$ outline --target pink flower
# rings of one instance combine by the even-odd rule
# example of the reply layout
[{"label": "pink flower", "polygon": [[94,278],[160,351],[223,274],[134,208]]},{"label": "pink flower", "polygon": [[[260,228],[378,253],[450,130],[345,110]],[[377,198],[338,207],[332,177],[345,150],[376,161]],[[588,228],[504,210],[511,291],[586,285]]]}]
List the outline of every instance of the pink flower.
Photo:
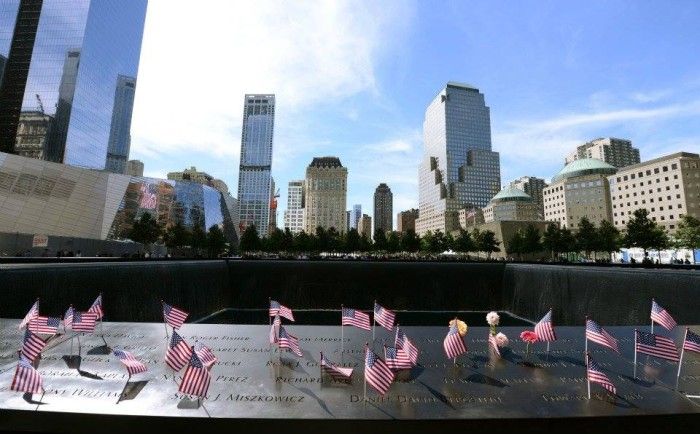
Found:
[{"label": "pink flower", "polygon": [[509,341],[506,335],[502,333],[498,333],[495,337],[498,346],[500,347],[504,347],[508,346],[509,342]]},{"label": "pink flower", "polygon": [[526,330],[527,331],[523,331],[520,335],[521,340],[529,344],[535,342],[539,339],[534,331]]}]

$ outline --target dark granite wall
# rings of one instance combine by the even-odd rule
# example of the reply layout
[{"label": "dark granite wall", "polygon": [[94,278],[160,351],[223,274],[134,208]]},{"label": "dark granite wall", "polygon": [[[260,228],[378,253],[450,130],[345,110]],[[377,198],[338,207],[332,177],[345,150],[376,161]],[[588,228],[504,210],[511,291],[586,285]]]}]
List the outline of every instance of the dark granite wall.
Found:
[{"label": "dark granite wall", "polygon": [[193,320],[224,308],[266,308],[268,297],[277,298],[286,305],[299,309],[337,309],[341,304],[369,310],[374,299],[395,309],[426,310],[506,310],[537,321],[552,305],[555,309],[555,323],[561,325],[581,325],[587,312],[602,324],[619,325],[647,324],[651,297],[655,297],[681,323],[700,323],[700,272],[691,270],[659,270],[492,263],[435,263],[311,261],[172,261],[60,264],[0,265],[0,317],[18,318],[23,316],[37,296],[42,297],[41,310],[43,315],[62,315],[69,302],[82,310],[86,310],[99,292],[103,291],[108,321],[162,321],[159,299],[188,309]]},{"label": "dark granite wall", "polygon": [[507,264],[504,270],[502,300],[503,309],[536,321],[553,305],[555,323],[563,325],[584,325],[586,314],[602,324],[615,325],[637,325],[650,323],[649,317],[652,297],[670,312],[679,324],[697,324],[700,320],[700,270],[601,268],[531,264]]}]

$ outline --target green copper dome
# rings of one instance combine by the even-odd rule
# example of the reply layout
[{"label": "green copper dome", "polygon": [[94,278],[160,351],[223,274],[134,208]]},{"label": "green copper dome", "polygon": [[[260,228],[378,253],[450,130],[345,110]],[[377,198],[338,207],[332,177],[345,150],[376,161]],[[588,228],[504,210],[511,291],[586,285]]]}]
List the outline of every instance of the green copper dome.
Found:
[{"label": "green copper dome", "polygon": [[532,201],[532,198],[528,194],[521,190],[517,188],[508,186],[495,195],[491,200],[491,202],[497,202],[520,201]]},{"label": "green copper dome", "polygon": [[583,159],[579,159],[572,162],[567,165],[556,175],[552,179],[552,184],[567,178],[593,174],[611,175],[617,172],[617,168],[601,160],[590,158],[585,158]]}]

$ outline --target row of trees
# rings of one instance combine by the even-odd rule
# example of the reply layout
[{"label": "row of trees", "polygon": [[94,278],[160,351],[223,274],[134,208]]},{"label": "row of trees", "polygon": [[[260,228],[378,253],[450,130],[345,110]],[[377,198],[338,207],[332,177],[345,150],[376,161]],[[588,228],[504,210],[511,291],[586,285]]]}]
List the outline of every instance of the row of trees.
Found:
[{"label": "row of trees", "polygon": [[573,232],[567,228],[561,228],[553,223],[548,225],[543,235],[532,225],[516,232],[506,244],[506,251],[510,254],[517,255],[521,258],[547,251],[553,256],[564,254],[568,255],[575,252],[582,252],[589,258],[592,253],[594,260],[598,252],[610,253],[619,250],[622,246],[642,248],[645,252],[651,249],[659,250],[671,247],[686,248],[695,248],[700,247],[700,221],[692,216],[684,216],[672,240],[662,227],[649,218],[647,209],[638,209],[627,223],[625,233],[621,234],[619,230],[608,221],[604,221],[597,227],[584,217],[579,221],[577,231]]},{"label": "row of trees", "polygon": [[190,251],[195,256],[207,255],[211,257],[217,257],[228,250],[228,244],[223,232],[219,226],[213,224],[205,234],[203,229],[196,225],[191,231],[179,223],[166,228],[160,224],[148,213],[144,213],[141,218],[135,221],[128,235],[131,240],[149,245],[159,242],[164,244],[170,249],[181,249]]},{"label": "row of trees", "polygon": [[342,252],[346,253],[357,252],[417,252],[440,253],[451,250],[458,252],[484,252],[488,258],[494,252],[500,251],[500,241],[495,238],[495,232],[474,230],[470,232],[462,230],[457,237],[439,231],[426,233],[423,237],[419,237],[413,230],[409,230],[404,233],[394,232],[385,233],[380,230],[375,232],[374,240],[359,234],[356,229],[351,229],[346,233],[342,234],[333,228],[327,230],[321,227],[316,228],[315,234],[308,234],[303,231],[294,235],[288,229],[284,230],[277,229],[267,236],[261,239],[255,226],[248,226],[240,238],[240,250],[244,252],[256,251],[273,252]]}]

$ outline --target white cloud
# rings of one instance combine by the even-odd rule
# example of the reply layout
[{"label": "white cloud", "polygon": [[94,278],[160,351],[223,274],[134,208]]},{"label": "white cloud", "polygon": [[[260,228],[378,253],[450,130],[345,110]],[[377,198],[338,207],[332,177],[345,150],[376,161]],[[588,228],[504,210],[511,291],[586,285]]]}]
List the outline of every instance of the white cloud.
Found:
[{"label": "white cloud", "polygon": [[[290,2],[263,1],[249,2],[213,1],[193,7],[190,0],[162,0],[149,2],[132,128],[132,149],[135,155],[196,158],[196,153],[205,153],[228,159],[236,165],[240,147],[240,127],[244,93],[268,92],[277,94],[276,131],[293,130],[284,125],[296,121],[293,115],[315,110],[314,104],[337,103],[344,98],[360,93],[376,94],[375,61],[392,42],[399,42],[408,16],[401,3],[359,3],[347,1],[321,2],[300,1]],[[284,154],[287,144],[276,139],[275,154],[279,150]]]}]

